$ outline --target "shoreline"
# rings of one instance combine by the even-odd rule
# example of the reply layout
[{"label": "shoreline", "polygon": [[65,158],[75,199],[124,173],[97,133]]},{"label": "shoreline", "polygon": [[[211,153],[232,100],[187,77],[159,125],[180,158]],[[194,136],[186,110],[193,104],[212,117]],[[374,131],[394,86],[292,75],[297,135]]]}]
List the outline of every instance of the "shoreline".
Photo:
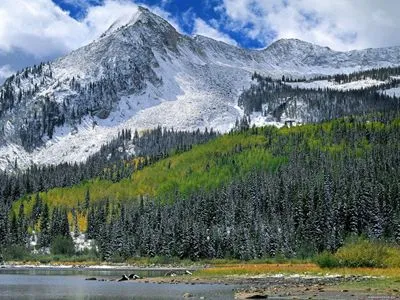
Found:
[{"label": "shoreline", "polygon": [[56,270],[75,270],[80,271],[78,270],[86,271],[84,270],[93,271],[108,271],[106,270],[114,271],[118,270],[125,271],[165,271],[196,271],[204,269],[206,267],[194,266],[172,266],[168,265],[164,266],[151,265],[147,266],[141,265],[117,264],[97,264],[93,265],[89,264],[66,264],[62,263],[58,264],[30,264],[8,263],[0,266],[0,270]]},{"label": "shoreline", "polygon": [[225,285],[234,287],[235,295],[235,299],[265,299],[269,298],[276,299],[369,299],[400,299],[400,293],[398,288],[373,288],[368,285],[375,280],[383,279],[377,277],[352,275],[348,276],[338,275],[334,276],[330,275],[319,276],[315,276],[300,274],[285,275],[281,274],[258,276],[247,276],[241,275],[214,277],[202,277],[195,274],[192,276],[178,276],[174,278],[166,277],[160,277],[139,279],[131,282],[132,284],[139,283],[184,285]]},{"label": "shoreline", "polygon": [[383,298],[396,299],[400,298],[400,281],[398,277],[362,275],[319,273],[321,274],[299,273],[267,273],[256,275],[246,274],[220,275],[204,275],[203,271],[213,266],[178,266],[166,265],[162,266],[152,265],[143,266],[126,264],[39,264],[31,264],[13,262],[0,266],[0,273],[7,274],[7,271],[24,271],[28,270],[63,271],[121,271],[121,273],[113,275],[114,279],[100,274],[93,276],[95,281],[109,281],[118,282],[118,276],[141,271],[166,271],[165,275],[157,275],[157,277],[144,277],[139,279],[126,281],[130,284],[153,284],[176,285],[225,285],[234,287],[235,293],[235,299],[268,298],[291,299],[307,299],[311,298],[328,299],[352,299]]},{"label": "shoreline", "polygon": [[[326,289],[347,281],[360,281],[372,278],[365,276],[321,275],[293,274],[273,274],[255,275],[251,276],[247,275],[234,275],[204,276],[200,274],[185,274],[186,271],[194,271],[204,269],[199,267],[194,270],[190,268],[180,267],[156,266],[144,266],[140,267],[133,265],[122,264],[80,265],[26,264],[9,264],[1,266],[0,273],[10,271],[25,271],[29,270],[48,271],[95,271],[122,271],[119,275],[115,274],[112,279],[101,274],[84,279],[99,282],[110,281],[119,284],[118,279],[125,273],[139,271],[164,271],[173,274],[154,277],[145,277],[134,280],[125,281],[130,284],[152,284],[175,285],[221,285],[230,286],[234,289],[235,295],[235,299],[248,299],[254,296],[259,297],[269,297],[273,296],[282,297],[290,295],[307,295],[307,298],[317,294],[322,297]],[[343,295],[334,294],[336,298]]]}]

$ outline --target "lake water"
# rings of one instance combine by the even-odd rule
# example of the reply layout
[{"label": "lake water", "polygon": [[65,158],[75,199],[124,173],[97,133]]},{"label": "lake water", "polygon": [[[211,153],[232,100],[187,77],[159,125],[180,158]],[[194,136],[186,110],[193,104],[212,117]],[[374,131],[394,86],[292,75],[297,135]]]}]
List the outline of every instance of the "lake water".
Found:
[{"label": "lake water", "polygon": [[[112,270],[107,271],[103,270],[39,270],[35,269],[25,270],[3,270],[0,271],[0,298],[3,299],[177,299],[181,299],[185,293],[190,293],[194,297],[191,299],[198,299],[203,296],[206,299],[233,299],[234,295],[233,286],[222,285],[218,284],[198,284],[194,285],[186,284],[170,284],[140,283],[132,281],[125,282],[107,281],[88,281],[84,278],[91,277],[110,279],[115,279],[124,273],[131,273]],[[140,272],[136,270],[133,273],[137,274],[147,272],[142,270]],[[159,270],[158,272],[167,272]]]}]

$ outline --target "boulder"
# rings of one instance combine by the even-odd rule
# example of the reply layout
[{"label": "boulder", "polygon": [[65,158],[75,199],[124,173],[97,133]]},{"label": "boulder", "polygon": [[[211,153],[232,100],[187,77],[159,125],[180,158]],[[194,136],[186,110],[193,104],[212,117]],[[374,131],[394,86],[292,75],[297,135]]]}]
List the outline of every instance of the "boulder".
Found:
[{"label": "boulder", "polygon": [[134,274],[131,274],[127,277],[131,280],[134,280],[142,278],[138,275]]},{"label": "boulder", "polygon": [[185,298],[189,298],[193,297],[193,295],[189,293],[184,293],[183,296]]},{"label": "boulder", "polygon": [[87,278],[84,280],[91,281],[95,281],[98,279],[94,277],[89,277],[91,278]]},{"label": "boulder", "polygon": [[123,274],[121,278],[117,280],[119,281],[118,282],[126,281],[130,280],[129,279],[126,274]]},{"label": "boulder", "polygon": [[259,294],[252,294],[254,295],[250,295],[245,298],[246,299],[267,299],[268,297],[267,295]]}]

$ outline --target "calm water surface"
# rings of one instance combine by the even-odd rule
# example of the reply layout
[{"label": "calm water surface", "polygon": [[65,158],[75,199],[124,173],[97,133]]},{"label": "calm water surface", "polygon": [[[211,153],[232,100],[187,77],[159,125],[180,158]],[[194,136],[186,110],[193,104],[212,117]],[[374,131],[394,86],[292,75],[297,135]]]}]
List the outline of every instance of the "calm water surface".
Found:
[{"label": "calm water surface", "polygon": [[[101,270],[97,271],[57,270],[34,270],[0,270],[0,298],[3,299],[177,299],[181,299],[185,293],[189,293],[193,295],[193,299],[203,297],[206,299],[233,299],[234,295],[233,286],[204,284],[191,285],[183,284],[159,284],[147,283],[106,281],[102,282],[98,281],[86,281],[85,278],[90,277],[104,278],[108,279],[113,278],[118,278],[122,273],[131,273],[118,270],[107,271]],[[136,270],[132,273],[141,273]],[[158,270],[158,272],[167,272]]]}]

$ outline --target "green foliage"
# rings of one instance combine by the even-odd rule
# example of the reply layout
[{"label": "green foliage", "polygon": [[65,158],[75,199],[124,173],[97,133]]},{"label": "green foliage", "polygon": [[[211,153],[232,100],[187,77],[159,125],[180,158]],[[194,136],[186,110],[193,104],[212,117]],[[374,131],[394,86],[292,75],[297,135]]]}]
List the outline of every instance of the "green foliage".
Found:
[{"label": "green foliage", "polygon": [[34,262],[38,262],[42,264],[49,264],[54,262],[71,263],[78,263],[95,264],[101,262],[95,252],[85,253],[78,253],[74,255],[68,254],[33,254],[26,251],[24,255],[21,256],[8,258],[9,261],[17,261]]},{"label": "green foliage", "polygon": [[3,257],[5,261],[22,260],[29,258],[30,254],[28,250],[25,246],[21,245],[13,245],[6,247],[3,251]]},{"label": "green foliage", "polygon": [[[306,122],[312,122],[324,120],[329,120],[342,117],[348,115],[362,115],[368,113],[381,111],[396,110],[397,106],[397,100],[388,96],[378,92],[378,89],[384,89],[395,87],[398,83],[391,81],[386,83],[385,86],[373,87],[365,89],[346,91],[342,91],[331,89],[299,89],[285,84],[278,80],[273,80],[270,78],[265,78],[255,73],[252,77],[257,79],[257,83],[252,85],[240,95],[238,103],[244,110],[246,114],[250,114],[256,111],[271,114],[279,120],[284,114],[286,118],[295,119],[300,119]],[[264,104],[267,104],[267,110],[264,111]],[[300,104],[303,109],[296,109]]]},{"label": "green foliage", "polygon": [[69,237],[58,235],[60,236],[55,237],[51,244],[50,250],[53,255],[67,255],[71,256],[75,254],[75,251],[74,244],[71,237]]},{"label": "green foliage", "polygon": [[375,242],[360,238],[360,239],[351,242],[338,249],[334,256],[338,259],[340,266],[353,267],[385,267],[385,260],[388,256],[388,246],[381,242]]},{"label": "green foliage", "polygon": [[[90,181],[85,181],[72,187],[58,188],[52,189],[39,195],[42,202],[48,204],[51,211],[55,207],[65,207],[70,210],[74,208],[83,215],[87,212],[89,203],[97,203],[106,199],[114,203],[118,203],[126,201],[135,201],[142,197],[159,199],[164,203],[169,203],[176,200],[176,194],[185,197],[200,190],[208,192],[230,183],[255,171],[267,171],[274,172],[283,165],[287,164],[289,160],[295,158],[300,153],[304,153],[306,162],[312,156],[317,157],[324,153],[338,163],[331,166],[334,173],[343,163],[344,159],[365,158],[372,154],[372,150],[397,152],[396,136],[400,129],[399,117],[393,116],[386,120],[380,113],[369,116],[343,118],[319,124],[311,124],[288,128],[265,127],[221,136],[205,144],[193,146],[191,150],[183,153],[178,152],[168,157],[134,172],[132,176],[116,182],[98,178]],[[29,195],[13,204],[13,210],[17,215],[20,202],[24,202],[25,215],[36,215],[37,205],[37,195]],[[86,230],[86,223],[79,221],[81,230]],[[390,137],[393,143],[387,144]]]},{"label": "green foliage", "polygon": [[[51,206],[78,207],[78,201],[86,210],[89,202],[96,202],[106,199],[117,201],[135,200],[140,196],[157,197],[166,200],[173,198],[177,192],[186,195],[199,190],[212,190],[243,176],[254,170],[274,170],[287,161],[287,157],[297,148],[317,152],[322,151],[339,158],[344,153],[350,151],[359,157],[372,150],[371,145],[364,135],[377,134],[382,131],[395,130],[399,127],[398,123],[386,124],[376,121],[368,123],[362,120],[356,125],[355,120],[349,119],[339,119],[321,124],[313,124],[296,127],[278,129],[271,127],[226,135],[205,144],[195,146],[189,151],[173,155],[154,164],[137,171],[129,178],[124,178],[118,182],[96,179],[70,187],[62,188],[56,188],[40,194],[41,199]],[[24,211],[31,215],[35,201],[36,196],[29,196],[22,199],[26,202]],[[14,209],[17,213],[17,203]]]},{"label": "green foliage", "polygon": [[[285,157],[273,156],[265,147],[265,137],[261,129],[258,134],[242,133],[236,133],[222,136],[206,144],[194,146],[191,150],[183,153],[178,153],[134,173],[131,178],[126,178],[116,182],[98,179],[81,183],[73,187],[61,188],[56,188],[40,194],[41,200],[51,206],[77,207],[79,201],[87,206],[88,197],[92,203],[107,199],[117,201],[136,200],[140,196],[158,197],[170,201],[177,192],[187,195],[200,189],[205,190],[214,189],[230,182],[236,178],[240,178],[254,170],[274,170],[285,161]],[[28,196],[21,200],[26,201],[25,208],[26,213],[31,214],[35,197]]]},{"label": "green foliage", "polygon": [[[132,265],[143,266],[152,266],[156,265],[158,266],[162,265],[175,266],[192,266],[196,263],[195,262],[189,259],[182,259],[177,257],[163,256],[156,256],[152,257],[138,257],[128,258],[125,262]],[[200,265],[208,264],[211,262],[209,261],[198,261],[197,264]]]},{"label": "green foliage", "polygon": [[315,257],[314,260],[316,264],[323,268],[332,268],[337,267],[339,266],[339,262],[337,258],[333,254],[328,251],[325,251]]},{"label": "green foliage", "polygon": [[[398,196],[399,173],[398,164],[400,122],[398,114],[375,114],[370,116],[350,117],[323,123],[278,129],[273,127],[249,129],[219,137],[206,144],[195,146],[189,151],[172,155],[136,170],[131,177],[116,181],[97,179],[68,188],[59,188],[37,195],[26,197],[26,202],[21,205],[22,200],[15,204],[10,224],[11,232],[22,232],[26,225],[40,229],[39,241],[46,240],[45,230],[49,229],[50,243],[56,234],[69,235],[68,217],[82,229],[98,243],[100,257],[113,261],[121,261],[129,257],[145,256],[176,257],[195,259],[212,258],[261,259],[269,256],[278,261],[292,257],[307,258],[325,250],[334,251],[341,247],[346,236],[364,235],[373,241],[385,239],[396,240],[400,236]],[[324,253],[316,258],[320,265],[327,267],[340,266],[385,266],[398,264],[397,249],[379,243],[368,248],[370,241],[349,241],[335,254]],[[32,223],[39,218],[29,211],[38,206],[41,202],[39,224]],[[20,220],[23,212],[27,215],[26,220]],[[76,210],[76,218],[74,222],[72,212]],[[21,240],[17,233],[12,239]],[[87,226],[80,226],[83,219]],[[50,210],[46,213],[46,203]]]},{"label": "green foliage", "polygon": [[117,263],[124,263],[126,261],[126,257],[125,257],[118,253],[114,253],[116,254],[113,254],[108,258],[107,259],[108,262]]},{"label": "green foliage", "polygon": [[325,268],[344,267],[374,267],[378,268],[389,267],[400,267],[400,247],[393,246],[381,241],[373,241],[362,238],[358,238],[349,241],[334,254],[326,251],[320,254],[315,258],[315,262],[320,266]]}]

